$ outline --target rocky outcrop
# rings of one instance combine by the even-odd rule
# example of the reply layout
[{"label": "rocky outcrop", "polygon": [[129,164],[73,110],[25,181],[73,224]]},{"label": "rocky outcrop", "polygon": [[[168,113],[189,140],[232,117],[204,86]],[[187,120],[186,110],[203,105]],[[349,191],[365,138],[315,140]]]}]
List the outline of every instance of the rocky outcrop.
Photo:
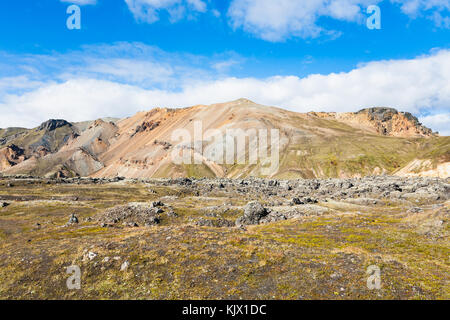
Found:
[{"label": "rocky outcrop", "polygon": [[245,206],[244,211],[244,215],[236,220],[236,226],[249,225],[255,225],[260,223],[261,219],[262,219],[269,214],[266,208],[264,208],[262,204],[258,202],[254,201],[250,202]]},{"label": "rocky outcrop", "polygon": [[15,165],[22,162],[26,159],[23,149],[13,144],[9,146],[1,149],[0,150],[0,171],[3,171],[10,168]]},{"label": "rocky outcrop", "polygon": [[[48,155],[58,152],[62,146],[66,144],[76,133],[72,124],[64,120],[49,120],[34,129],[14,128],[8,128],[0,131],[0,150],[3,146],[10,149],[5,150],[10,155],[5,157],[5,151],[3,149],[2,164],[0,171],[4,171],[23,163],[28,163],[35,166],[39,162],[33,161],[37,158],[43,158]],[[15,146],[21,150],[17,156],[17,150],[12,150],[9,146]],[[26,173],[28,166],[23,166],[22,168]],[[39,165],[47,166],[41,162],[40,161]]]},{"label": "rocky outcrop", "polygon": [[152,206],[145,203],[129,203],[128,205],[118,206],[107,210],[97,215],[97,220],[101,226],[106,227],[123,226],[127,227],[150,226],[159,224],[161,220],[160,214],[164,212],[161,208]]},{"label": "rocky outcrop", "polygon": [[47,131],[53,131],[57,129],[58,128],[66,126],[71,127],[73,125],[65,120],[59,119],[57,120],[51,119],[43,123],[34,130],[38,131],[42,130]]},{"label": "rocky outcrop", "polygon": [[395,109],[378,107],[379,108],[373,108],[363,109],[356,113],[356,115],[362,115],[368,119],[379,134],[390,136],[399,136],[403,137],[418,136],[423,136],[427,137],[433,134],[432,130],[422,125],[415,116],[408,112],[399,112]]},{"label": "rocky outcrop", "polygon": [[33,155],[37,157],[43,157],[50,153],[52,153],[47,148],[43,146],[39,146],[36,150],[34,154]]},{"label": "rocky outcrop", "polygon": [[400,112],[393,108],[381,107],[364,108],[357,112],[347,112],[343,113],[329,112],[311,112],[307,115],[324,119],[334,119],[357,128],[370,131],[377,134],[385,136],[404,137],[429,137],[438,135],[432,132],[432,130],[422,125],[417,118],[408,112]]},{"label": "rocky outcrop", "polygon": [[137,127],[135,133],[137,133],[147,131],[151,131],[158,127],[159,126],[161,122],[159,121],[144,121],[142,124]]}]

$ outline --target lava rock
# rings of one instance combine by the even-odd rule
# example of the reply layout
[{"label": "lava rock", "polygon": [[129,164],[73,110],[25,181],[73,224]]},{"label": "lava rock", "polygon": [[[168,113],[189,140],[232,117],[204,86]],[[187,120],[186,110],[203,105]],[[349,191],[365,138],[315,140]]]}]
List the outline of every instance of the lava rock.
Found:
[{"label": "lava rock", "polygon": [[316,199],[314,199],[307,197],[302,199],[298,198],[294,198],[292,199],[292,203],[294,203],[296,205],[309,204],[313,204],[318,203],[318,200]]},{"label": "lava rock", "polygon": [[419,207],[414,207],[410,209],[406,212],[411,213],[418,213],[423,212],[423,209]]},{"label": "lava rock", "polygon": [[159,207],[164,206],[164,203],[160,201],[155,201],[152,203],[152,207]]},{"label": "lava rock", "polygon": [[167,211],[166,214],[168,217],[178,217],[178,214],[176,213],[172,210],[171,211]]},{"label": "lava rock", "polygon": [[248,225],[254,225],[259,224],[261,219],[268,215],[268,212],[266,208],[264,208],[262,204],[256,201],[252,201],[254,202],[250,202],[245,206],[244,211],[244,215],[237,219],[235,224],[237,225],[235,226]]},{"label": "lava rock", "polygon": [[78,218],[76,217],[75,213],[72,213],[71,217],[69,218],[69,222],[67,223],[72,224],[78,224],[79,222]]},{"label": "lava rock", "polygon": [[210,219],[200,218],[194,223],[198,226],[218,227],[232,227],[236,225],[231,221],[222,218],[216,219]]},{"label": "lava rock", "polygon": [[147,219],[145,223],[145,226],[151,226],[160,224],[161,221],[160,220],[158,217],[151,217]]}]

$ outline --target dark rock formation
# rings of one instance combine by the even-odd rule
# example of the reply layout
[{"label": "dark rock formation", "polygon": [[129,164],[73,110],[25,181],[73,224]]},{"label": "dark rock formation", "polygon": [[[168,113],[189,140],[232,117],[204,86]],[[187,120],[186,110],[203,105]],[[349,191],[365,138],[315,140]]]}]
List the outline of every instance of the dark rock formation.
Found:
[{"label": "dark rock formation", "polygon": [[61,127],[66,126],[72,127],[72,124],[68,122],[65,120],[60,119],[56,120],[55,119],[51,119],[47,121],[42,123],[39,127],[36,128],[36,131],[44,130],[47,131],[52,131],[56,129]]},{"label": "dark rock formation", "polygon": [[262,204],[256,201],[252,201],[254,202],[250,202],[245,206],[244,211],[244,215],[236,220],[236,224],[237,226],[246,225],[254,225],[259,224],[260,220],[268,214],[268,212],[266,208],[264,208]]}]

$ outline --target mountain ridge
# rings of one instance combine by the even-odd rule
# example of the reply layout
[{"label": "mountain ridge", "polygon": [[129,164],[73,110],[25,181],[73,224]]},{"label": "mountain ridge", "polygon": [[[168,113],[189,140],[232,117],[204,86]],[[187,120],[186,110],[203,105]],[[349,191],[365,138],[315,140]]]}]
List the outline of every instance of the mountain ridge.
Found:
[{"label": "mountain ridge", "polygon": [[[218,163],[201,154],[193,154],[194,159],[200,159],[198,164],[174,164],[171,158],[178,142],[172,140],[173,131],[183,129],[195,138],[195,125],[200,122],[204,131],[198,142],[206,148],[218,148],[220,144],[202,135],[209,130],[218,130],[225,138],[229,129],[252,130],[278,130],[280,134],[280,164],[278,168],[269,172],[266,176],[274,178],[303,178],[352,177],[382,174],[420,175],[422,171],[427,176],[449,176],[450,137],[441,137],[421,124],[416,117],[407,112],[400,112],[392,108],[378,107],[366,108],[356,112],[337,113],[333,112],[318,112],[298,113],[280,108],[264,106],[244,98],[233,101],[209,105],[198,105],[180,109],[157,108],[137,113],[130,117],[114,121],[97,120],[78,126],[63,120],[48,120],[35,129],[0,129],[0,161],[4,164],[0,169],[4,175],[25,174],[41,176],[67,177],[74,176],[147,178],[160,177],[220,177],[239,178],[249,176],[261,176],[260,172],[266,165],[264,158],[253,164],[239,162],[238,158],[231,164]],[[20,159],[9,150],[8,159],[5,155],[10,143],[22,149],[25,157]],[[249,151],[237,149],[238,156],[240,151],[244,158],[249,158]]]}]

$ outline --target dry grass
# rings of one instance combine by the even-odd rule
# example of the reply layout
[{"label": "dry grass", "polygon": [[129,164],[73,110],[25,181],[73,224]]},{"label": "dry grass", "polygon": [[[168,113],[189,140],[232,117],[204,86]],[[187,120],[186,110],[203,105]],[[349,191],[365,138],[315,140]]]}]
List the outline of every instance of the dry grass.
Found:
[{"label": "dry grass", "polygon": [[[336,203],[326,204],[334,208],[334,213],[250,227],[245,231],[235,228],[198,227],[190,224],[188,219],[203,216],[202,208],[231,201],[219,192],[209,200],[204,197],[195,197],[182,187],[152,188],[145,184],[61,185],[38,183],[14,182],[14,188],[1,188],[0,195],[36,196],[38,201],[12,201],[10,206],[0,210],[0,299],[255,299],[450,299],[448,276],[450,269],[447,215],[442,214],[442,208],[449,208],[448,202],[438,209],[428,206],[421,215],[407,213],[401,205],[387,204],[368,207],[358,213],[354,206]],[[168,202],[178,214],[177,218],[165,218],[161,226],[130,228],[102,228],[94,221],[84,221],[110,207],[131,202],[153,201],[167,195],[175,196]],[[73,264],[79,265],[82,271],[82,290],[68,290],[66,286],[67,275],[64,269]],[[371,291],[366,286],[366,270],[369,265],[378,265],[381,269],[382,290]],[[63,227],[72,212],[76,212],[81,222],[78,226]],[[54,197],[78,196],[78,201],[50,200]],[[227,212],[227,218],[234,219],[241,214],[240,210]],[[232,199],[233,205],[241,205],[246,202],[242,199]],[[86,258],[87,251],[98,255],[92,261]],[[128,269],[121,272],[121,265],[126,261],[130,262]],[[441,226],[432,222],[446,220]]]}]

